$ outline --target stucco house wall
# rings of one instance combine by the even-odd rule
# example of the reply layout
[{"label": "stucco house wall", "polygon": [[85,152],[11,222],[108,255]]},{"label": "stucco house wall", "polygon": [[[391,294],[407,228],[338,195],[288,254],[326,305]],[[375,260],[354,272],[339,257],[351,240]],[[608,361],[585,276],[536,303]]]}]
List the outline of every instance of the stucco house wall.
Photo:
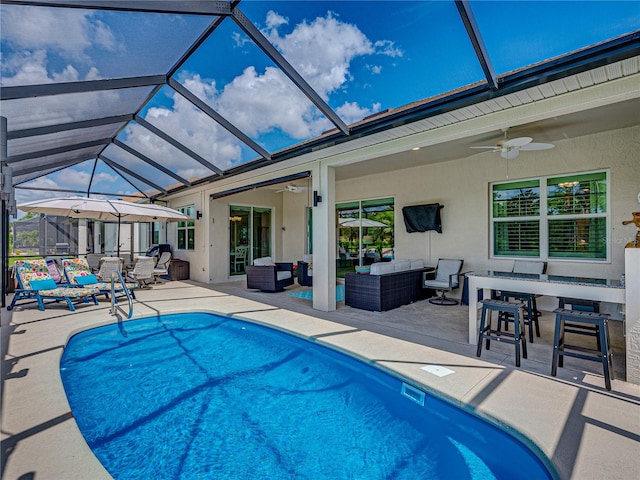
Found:
[{"label": "stucco house wall", "polygon": [[[439,258],[452,257],[465,259],[464,270],[483,269],[511,269],[512,261],[489,258],[489,188],[491,182],[605,169],[610,171],[611,249],[610,262],[584,262],[553,260],[549,262],[549,273],[564,275],[581,275],[617,279],[624,270],[624,246],[634,235],[633,226],[623,226],[622,221],[630,218],[631,212],[639,210],[637,195],[640,190],[640,125],[556,142],[555,149],[522,153],[515,159],[507,161],[497,154],[477,155],[458,160],[392,171],[382,174],[366,175],[366,162],[362,163],[362,177],[335,182],[336,203],[353,200],[392,196],[396,205],[395,252],[397,257],[418,257],[433,265]],[[305,209],[309,202],[307,193],[276,192],[274,188],[261,188],[211,201],[208,196],[215,191],[210,187],[201,187],[195,191],[172,197],[171,206],[178,207],[193,204],[203,213],[203,219],[196,221],[196,249],[192,251],[177,251],[175,256],[191,262],[191,279],[214,283],[229,280],[229,242],[228,217],[230,205],[252,205],[272,208],[274,216],[273,235],[275,259],[296,262],[305,252]],[[442,204],[443,233],[406,233],[401,214],[402,206],[437,202]]]}]

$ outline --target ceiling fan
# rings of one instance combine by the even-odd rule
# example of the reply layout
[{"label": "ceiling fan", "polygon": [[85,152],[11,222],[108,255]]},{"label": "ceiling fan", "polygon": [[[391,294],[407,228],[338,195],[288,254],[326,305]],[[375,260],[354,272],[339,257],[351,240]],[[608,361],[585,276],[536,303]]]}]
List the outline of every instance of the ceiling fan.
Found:
[{"label": "ceiling fan", "polygon": [[304,191],[308,190],[308,187],[301,187],[294,185],[287,185],[282,189],[278,190],[276,193],[286,192],[295,193],[300,193]]},{"label": "ceiling fan", "polygon": [[554,148],[555,145],[547,143],[533,143],[531,137],[520,137],[511,139],[507,139],[507,133],[508,129],[503,129],[505,135],[504,139],[499,141],[493,146],[473,146],[469,148],[478,149],[490,149],[490,152],[483,152],[486,153],[500,153],[501,156],[506,159],[513,159],[517,157],[521,151],[527,151],[544,150]]}]

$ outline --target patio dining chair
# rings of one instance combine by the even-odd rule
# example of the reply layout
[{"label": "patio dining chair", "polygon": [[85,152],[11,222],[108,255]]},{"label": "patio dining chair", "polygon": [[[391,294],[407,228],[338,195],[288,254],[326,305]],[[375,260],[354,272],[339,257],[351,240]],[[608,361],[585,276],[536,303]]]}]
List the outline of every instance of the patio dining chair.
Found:
[{"label": "patio dining chair", "polygon": [[164,251],[160,256],[153,270],[154,279],[154,283],[156,283],[158,277],[162,275],[168,275],[168,271],[171,259],[172,259],[172,253],[168,251]]},{"label": "patio dining chair", "polygon": [[127,277],[134,281],[139,288],[152,288],[146,283],[154,278],[155,257],[140,256],[136,258],[133,269],[127,273]]},{"label": "patio dining chair", "polygon": [[122,273],[124,270],[124,259],[117,257],[104,257],[100,259],[99,265],[99,269],[96,275],[99,280],[106,282],[110,282],[113,273],[117,271]]},{"label": "patio dining chair", "polygon": [[95,304],[98,304],[96,296],[100,291],[96,288],[88,286],[78,288],[58,285],[51,276],[45,260],[33,260],[20,262],[15,266],[18,285],[11,303],[6,310],[12,310],[15,306],[17,301],[23,300],[36,301],[40,310],[45,311],[45,300],[53,300],[54,302],[65,301],[68,307],[71,311],[75,311],[74,302],[82,302],[87,303],[91,298]]}]

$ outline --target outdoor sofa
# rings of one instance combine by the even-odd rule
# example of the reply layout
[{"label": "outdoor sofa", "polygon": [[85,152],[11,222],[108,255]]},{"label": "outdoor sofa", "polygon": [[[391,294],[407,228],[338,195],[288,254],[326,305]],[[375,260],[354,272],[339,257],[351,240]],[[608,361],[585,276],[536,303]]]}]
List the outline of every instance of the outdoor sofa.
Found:
[{"label": "outdoor sofa", "polygon": [[422,259],[416,260],[394,260],[390,262],[378,262],[371,265],[370,274],[350,273],[345,273],[345,304],[352,307],[373,311],[386,311],[432,296],[435,291],[422,288],[423,275],[436,272],[432,267],[425,267]]}]

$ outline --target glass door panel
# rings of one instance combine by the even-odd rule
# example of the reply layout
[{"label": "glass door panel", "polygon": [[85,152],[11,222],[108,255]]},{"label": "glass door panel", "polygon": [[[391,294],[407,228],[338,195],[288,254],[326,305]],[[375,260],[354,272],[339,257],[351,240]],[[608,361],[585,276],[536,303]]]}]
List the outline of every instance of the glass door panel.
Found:
[{"label": "glass door panel", "polygon": [[249,236],[251,207],[231,206],[229,219],[230,257],[230,275],[242,275],[246,274],[246,265],[251,262],[250,255],[250,240]]},{"label": "glass door panel", "polygon": [[258,258],[272,256],[271,241],[271,209],[265,208],[253,207],[253,226],[252,230],[253,234],[253,240],[252,244],[253,248],[253,258]]},{"label": "glass door panel", "polygon": [[229,225],[229,236],[230,242],[229,249],[230,261],[229,276],[246,275],[246,266],[252,264],[254,258],[272,256],[271,239],[271,220],[272,216],[271,209],[247,206],[230,206]]},{"label": "glass door panel", "polygon": [[395,218],[393,198],[377,199],[336,204],[336,221],[338,232],[337,277],[343,277],[346,272],[354,271],[356,266],[363,266],[382,261],[391,261],[394,257],[394,222]]}]

